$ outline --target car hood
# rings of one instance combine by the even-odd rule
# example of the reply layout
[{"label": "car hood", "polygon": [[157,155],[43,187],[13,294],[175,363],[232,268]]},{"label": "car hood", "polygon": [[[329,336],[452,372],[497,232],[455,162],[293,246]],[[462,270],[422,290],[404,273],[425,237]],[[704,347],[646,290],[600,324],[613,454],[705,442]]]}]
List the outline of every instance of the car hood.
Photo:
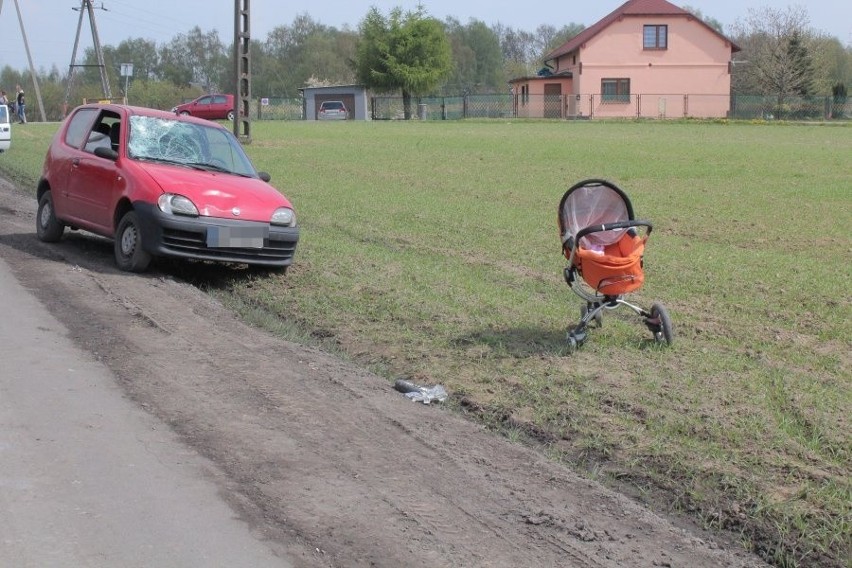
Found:
[{"label": "car hood", "polygon": [[288,199],[276,189],[260,179],[243,177],[238,175],[201,171],[179,166],[148,163],[144,163],[139,166],[157,183],[164,193],[180,194],[192,200],[202,216],[269,222],[272,214],[279,207],[292,207]]}]

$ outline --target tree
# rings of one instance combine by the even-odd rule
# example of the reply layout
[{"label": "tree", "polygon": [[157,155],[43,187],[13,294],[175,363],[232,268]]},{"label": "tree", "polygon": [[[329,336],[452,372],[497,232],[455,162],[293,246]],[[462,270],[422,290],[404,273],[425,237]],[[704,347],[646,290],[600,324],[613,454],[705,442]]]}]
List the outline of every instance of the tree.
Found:
[{"label": "tree", "polygon": [[159,59],[156,43],[150,40],[137,38],[123,41],[114,49],[109,46],[104,47],[104,53],[105,63],[114,71],[116,75],[120,77],[120,65],[128,63],[134,65],[134,80],[149,80],[156,79],[158,75]]},{"label": "tree", "polygon": [[415,11],[403,13],[400,8],[393,9],[387,19],[376,8],[372,7],[360,25],[361,38],[357,47],[355,64],[357,79],[369,88],[385,92],[402,90],[405,120],[411,118],[411,96],[426,94],[439,86],[452,70],[451,48],[442,24],[437,20],[427,16],[423,7],[419,6]]},{"label": "tree", "polygon": [[786,98],[810,92],[814,77],[814,71],[811,61],[810,51],[815,35],[808,27],[808,16],[803,7],[788,7],[785,11],[767,7],[760,10],[750,9],[746,21],[735,24],[735,42],[742,48],[741,59],[748,62],[736,69],[733,79],[734,91],[752,94],[772,95],[778,98],[779,110],[783,109]]},{"label": "tree", "polygon": [[229,57],[224,45],[215,30],[205,33],[197,26],[185,34],[180,34],[160,49],[161,74],[165,80],[169,80],[178,85],[196,84],[206,91],[210,92],[222,89]]},{"label": "tree", "polygon": [[804,44],[803,40],[799,31],[794,31],[787,41],[787,58],[789,59],[791,72],[790,77],[791,89],[796,95],[805,97],[811,95],[814,75],[812,60],[807,47]]},{"label": "tree", "polygon": [[535,36],[536,47],[538,52],[537,60],[543,60],[544,56],[556,49],[579,33],[584,29],[584,25],[573,22],[558,29],[550,25],[541,25],[536,29]]},{"label": "tree", "polygon": [[496,24],[495,30],[500,40],[505,75],[510,78],[533,75],[540,65],[540,58],[541,54],[538,49],[536,39],[532,33],[521,30],[515,30],[511,27],[505,27],[501,24]]},{"label": "tree", "polygon": [[811,51],[815,73],[813,91],[819,95],[831,93],[834,86],[838,84],[852,85],[852,44],[845,46],[837,38],[828,36],[822,36],[814,39],[811,43]]},{"label": "tree", "polygon": [[502,67],[502,56],[498,35],[484,23],[472,18],[467,25],[461,25],[455,18],[447,18],[445,22],[446,33],[450,41],[454,66],[452,73],[444,89],[453,93],[465,92],[488,93],[500,92],[505,88],[506,80]]},{"label": "tree", "polygon": [[708,16],[704,16],[700,10],[689,5],[682,5],[681,8],[686,11],[690,13],[703,22],[721,34],[723,33],[723,24],[718,20],[714,18]]},{"label": "tree", "polygon": [[260,45],[257,52],[253,51],[254,84],[253,91],[268,96],[295,96],[299,88],[305,86],[310,79],[329,84],[346,84],[354,81],[354,72],[352,67],[358,35],[347,28],[341,30],[320,24],[306,14],[297,15],[290,25],[274,27],[267,35],[266,41]]}]

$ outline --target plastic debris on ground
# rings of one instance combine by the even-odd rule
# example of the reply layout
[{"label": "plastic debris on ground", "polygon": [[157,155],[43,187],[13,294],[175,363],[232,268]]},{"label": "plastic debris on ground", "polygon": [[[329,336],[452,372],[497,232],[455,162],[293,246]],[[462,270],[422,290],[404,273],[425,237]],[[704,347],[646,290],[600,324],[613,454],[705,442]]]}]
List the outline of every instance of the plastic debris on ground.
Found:
[{"label": "plastic debris on ground", "polygon": [[448,398],[448,394],[442,385],[437,385],[430,387],[426,387],[418,385],[410,381],[403,379],[397,379],[394,386],[396,390],[403,393],[408,398],[413,401],[428,404],[432,403],[433,401],[442,402]]}]

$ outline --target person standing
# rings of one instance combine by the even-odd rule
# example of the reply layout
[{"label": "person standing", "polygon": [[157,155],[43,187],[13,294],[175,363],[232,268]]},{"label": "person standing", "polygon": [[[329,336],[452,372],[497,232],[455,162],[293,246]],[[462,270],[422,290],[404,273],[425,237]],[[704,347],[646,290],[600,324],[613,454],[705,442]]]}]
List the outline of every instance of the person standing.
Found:
[{"label": "person standing", "polygon": [[2,96],[0,96],[0,100],[7,106],[9,112],[10,122],[12,117],[17,115],[16,103],[14,99],[9,99],[5,91],[2,91]]},{"label": "person standing", "polygon": [[26,108],[24,91],[20,85],[16,85],[17,93],[16,98],[17,112],[20,124],[24,124],[27,122],[26,119],[25,108]]},{"label": "person standing", "polygon": [[0,90],[0,105],[1,105],[5,106],[10,108],[8,109],[11,110],[11,105],[5,90]]}]

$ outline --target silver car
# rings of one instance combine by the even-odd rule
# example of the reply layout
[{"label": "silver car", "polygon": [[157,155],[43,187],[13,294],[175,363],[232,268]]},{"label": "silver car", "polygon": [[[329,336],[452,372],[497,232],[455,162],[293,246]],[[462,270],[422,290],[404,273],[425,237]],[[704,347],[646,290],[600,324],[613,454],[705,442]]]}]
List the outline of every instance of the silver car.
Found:
[{"label": "silver car", "polygon": [[317,117],[318,120],[346,120],[348,117],[348,112],[343,102],[341,101],[323,101],[320,106]]}]

